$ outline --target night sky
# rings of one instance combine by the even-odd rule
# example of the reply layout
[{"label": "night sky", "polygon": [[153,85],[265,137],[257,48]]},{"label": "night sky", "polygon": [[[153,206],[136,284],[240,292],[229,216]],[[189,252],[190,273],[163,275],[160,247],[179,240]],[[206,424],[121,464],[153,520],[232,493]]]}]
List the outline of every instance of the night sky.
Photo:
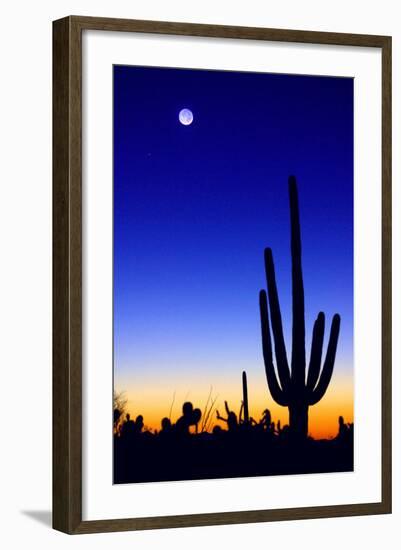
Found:
[{"label": "night sky", "polygon": [[[353,323],[353,79],[347,78],[122,66],[114,66],[114,387],[127,393],[131,414],[144,414],[146,425],[157,428],[161,417],[168,415],[174,393],[173,416],[177,416],[184,400],[189,399],[202,409],[211,385],[220,409],[227,398],[234,409],[240,408],[242,371],[248,372],[250,409],[256,418],[267,405],[276,417],[286,421],[287,410],[272,403],[265,379],[261,345],[258,292],[266,286],[262,250],[269,245],[273,251],[288,357],[291,349],[291,280],[288,175],[297,177],[300,208],[308,353],[314,318],[321,309],[326,315],[325,348],[332,315],[338,311],[342,319],[334,377],[329,391],[312,415],[311,430],[316,434],[334,435],[338,414],[352,421]],[[184,127],[177,116],[183,107],[193,111],[193,124]]]}]

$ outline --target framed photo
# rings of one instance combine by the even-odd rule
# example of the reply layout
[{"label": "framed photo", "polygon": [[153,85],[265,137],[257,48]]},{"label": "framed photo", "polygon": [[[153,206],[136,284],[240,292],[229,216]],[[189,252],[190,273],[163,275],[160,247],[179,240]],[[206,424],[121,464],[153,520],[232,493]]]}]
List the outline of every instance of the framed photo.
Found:
[{"label": "framed photo", "polygon": [[74,16],[54,21],[53,108],[53,282],[54,315],[53,420],[53,528],[69,534],[391,513],[391,37],[81,17]]}]

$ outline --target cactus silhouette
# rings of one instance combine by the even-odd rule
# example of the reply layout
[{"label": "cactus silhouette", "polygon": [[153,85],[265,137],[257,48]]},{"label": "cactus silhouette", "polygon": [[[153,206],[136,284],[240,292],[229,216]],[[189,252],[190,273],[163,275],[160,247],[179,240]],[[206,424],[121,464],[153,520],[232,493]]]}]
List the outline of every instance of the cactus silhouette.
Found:
[{"label": "cactus silhouette", "polygon": [[245,371],[243,371],[242,376],[243,396],[243,404],[244,418],[244,422],[245,424],[249,424],[249,414],[248,397],[247,380],[247,376]]},{"label": "cactus silhouette", "polygon": [[[283,334],[282,321],[276,282],[273,258],[271,249],[267,248],[264,255],[267,284],[267,291],[261,290],[259,294],[262,335],[263,354],[268,387],[273,399],[280,405],[289,408],[289,423],[291,436],[297,439],[305,439],[308,433],[308,409],[322,399],[329,385],[333,372],[340,326],[340,316],[335,314],[332,321],[326,356],[322,367],[322,353],[325,324],[324,312],[319,313],[314,323],[308,374],[306,375],[304,291],[301,256],[301,238],[297,187],[295,177],[289,176],[289,193],[291,228],[292,290],[292,316],[293,314],[291,369],[289,367]],[[277,374],[274,367],[270,323],[273,334]]]}]

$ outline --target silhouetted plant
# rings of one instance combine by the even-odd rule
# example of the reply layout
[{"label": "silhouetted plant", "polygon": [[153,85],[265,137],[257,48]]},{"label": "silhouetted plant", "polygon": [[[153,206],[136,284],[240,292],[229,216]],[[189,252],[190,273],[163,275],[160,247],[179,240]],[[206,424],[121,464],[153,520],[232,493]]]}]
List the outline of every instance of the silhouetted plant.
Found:
[{"label": "silhouetted plant", "polygon": [[161,421],[161,428],[160,433],[166,434],[170,434],[172,426],[170,418],[164,417]]},{"label": "silhouetted plant", "polygon": [[243,401],[244,423],[248,425],[250,421],[249,416],[248,395],[247,382],[247,376],[245,371],[243,371],[242,376],[243,397]]},{"label": "silhouetted plant", "polygon": [[276,435],[276,432],[278,436],[278,431],[276,431],[276,427],[275,422],[271,422],[270,427],[270,432],[272,435]]},{"label": "silhouetted plant", "polygon": [[[326,357],[322,369],[321,366],[325,319],[324,313],[320,312],[314,324],[309,367],[306,382],[305,327],[304,292],[301,257],[301,241],[298,197],[295,177],[291,176],[289,180],[289,193],[291,228],[292,290],[292,311],[293,317],[291,371],[289,367],[283,333],[282,320],[277,289],[272,250],[266,247],[264,254],[267,283],[268,299],[265,289],[260,291],[260,309],[262,332],[263,353],[268,386],[273,399],[280,405],[289,408],[289,422],[291,436],[300,439],[306,438],[308,433],[308,408],[321,400],[325,393],[332,377],[340,326],[340,316],[335,314],[332,321]],[[270,331],[270,322],[274,341],[277,375],[273,364],[272,341]]]},{"label": "silhouetted plant", "polygon": [[185,402],[182,409],[183,413],[181,417],[177,421],[175,425],[176,432],[181,435],[185,435],[189,434],[189,430],[190,426],[195,426],[196,432],[198,431],[198,424],[201,418],[202,414],[201,410],[197,408],[194,410],[192,402]]},{"label": "silhouetted plant", "polygon": [[127,400],[125,396],[124,392],[119,392],[113,391],[113,428],[114,434],[118,434],[120,430],[122,418],[126,408]]},{"label": "silhouetted plant", "polygon": [[213,398],[212,396],[213,386],[210,386],[210,389],[207,400],[205,404],[204,411],[202,415],[202,420],[200,428],[201,433],[208,432],[213,422],[213,413],[216,401],[217,401],[218,395]]},{"label": "silhouetted plant", "polygon": [[130,414],[128,413],[127,412],[125,421],[122,423],[121,428],[121,436],[125,438],[133,436],[135,433],[135,421],[131,420]]},{"label": "silhouetted plant", "polygon": [[271,434],[274,435],[275,427],[273,422],[272,424],[271,414],[269,410],[270,409],[265,409],[262,414],[262,417],[259,424],[261,425],[262,429]]},{"label": "silhouetted plant", "polygon": [[138,415],[136,418],[134,426],[135,426],[135,432],[136,434],[140,434],[142,431],[144,427],[144,422],[143,417],[142,415]]},{"label": "silhouetted plant", "polygon": [[339,416],[338,422],[339,424],[338,433],[336,437],[337,440],[344,440],[348,438],[353,436],[353,424],[347,423],[345,423],[343,416]]},{"label": "silhouetted plant", "polygon": [[115,434],[118,434],[119,428],[119,424],[122,413],[119,409],[115,408],[113,411],[113,429]]},{"label": "silhouetted plant", "polygon": [[225,409],[227,414],[227,418],[222,417],[217,409],[216,412],[217,419],[222,421],[226,423],[229,431],[235,431],[238,427],[238,420],[236,415],[235,412],[231,411],[230,409],[227,401],[225,401]]},{"label": "silhouetted plant", "polygon": [[223,431],[220,425],[215,425],[212,431],[213,435],[218,436],[220,436],[221,435]]},{"label": "silhouetted plant", "polygon": [[192,416],[192,420],[191,425],[194,425],[195,427],[195,432],[198,433],[198,424],[201,418],[202,414],[201,410],[199,408],[195,408],[193,411]]}]

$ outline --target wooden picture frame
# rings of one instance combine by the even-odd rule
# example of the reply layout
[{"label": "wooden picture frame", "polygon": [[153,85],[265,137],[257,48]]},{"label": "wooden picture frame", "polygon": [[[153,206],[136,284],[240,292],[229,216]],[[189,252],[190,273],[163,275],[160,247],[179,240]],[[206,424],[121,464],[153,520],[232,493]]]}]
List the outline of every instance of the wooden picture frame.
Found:
[{"label": "wooden picture frame", "polygon": [[[193,24],[71,16],[53,22],[53,528],[71,534],[260,522],[391,513],[391,37],[381,36]],[[352,46],[381,49],[382,67],[382,344],[382,448],[382,495],[380,501],[371,503],[215,513],[190,515],[82,521],[82,195],[81,182],[82,172],[81,155],[82,97],[81,79],[82,69],[82,48],[81,37],[84,30],[122,31],[126,32],[273,41],[293,43]]]}]

